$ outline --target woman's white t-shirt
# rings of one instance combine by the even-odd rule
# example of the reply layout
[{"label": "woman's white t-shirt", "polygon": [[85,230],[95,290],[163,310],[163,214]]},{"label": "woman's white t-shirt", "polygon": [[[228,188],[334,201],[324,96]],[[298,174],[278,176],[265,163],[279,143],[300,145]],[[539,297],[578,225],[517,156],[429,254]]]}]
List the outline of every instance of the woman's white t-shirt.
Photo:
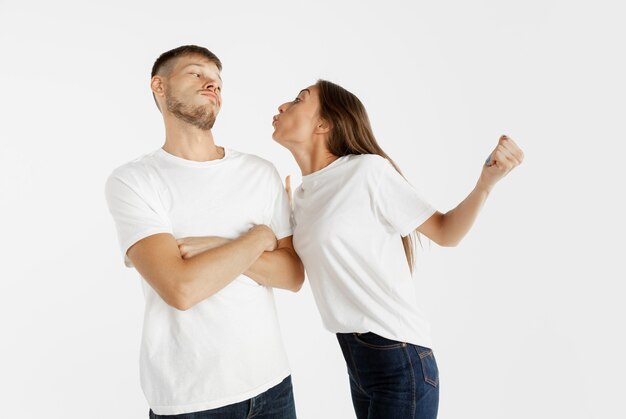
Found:
[{"label": "woman's white t-shirt", "polygon": [[312,290],[325,327],[333,333],[373,332],[387,338],[432,348],[429,325],[417,306],[415,285],[406,258],[401,237],[409,234],[436,212],[394,168],[389,161],[378,155],[344,155],[317,172],[304,176],[301,184],[294,193],[294,247],[303,261]]}]

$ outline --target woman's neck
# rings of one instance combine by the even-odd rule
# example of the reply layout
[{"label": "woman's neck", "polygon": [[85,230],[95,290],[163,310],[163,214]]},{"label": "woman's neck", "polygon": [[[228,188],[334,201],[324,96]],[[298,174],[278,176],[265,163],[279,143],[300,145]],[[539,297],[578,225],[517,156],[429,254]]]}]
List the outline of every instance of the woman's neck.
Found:
[{"label": "woman's neck", "polygon": [[324,145],[308,147],[296,147],[290,148],[290,150],[301,170],[302,176],[305,176],[316,172],[326,167],[339,158],[339,157],[332,154],[325,145],[325,143],[321,143]]}]

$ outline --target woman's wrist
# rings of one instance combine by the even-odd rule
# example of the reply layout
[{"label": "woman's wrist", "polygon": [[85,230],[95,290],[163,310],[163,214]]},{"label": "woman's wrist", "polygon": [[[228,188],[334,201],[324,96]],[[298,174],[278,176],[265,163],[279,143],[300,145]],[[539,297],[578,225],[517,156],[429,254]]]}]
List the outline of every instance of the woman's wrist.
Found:
[{"label": "woman's wrist", "polygon": [[479,179],[479,180],[476,184],[475,188],[474,188],[477,192],[481,192],[486,194],[486,196],[490,194],[492,190],[494,185],[487,184],[487,183]]}]

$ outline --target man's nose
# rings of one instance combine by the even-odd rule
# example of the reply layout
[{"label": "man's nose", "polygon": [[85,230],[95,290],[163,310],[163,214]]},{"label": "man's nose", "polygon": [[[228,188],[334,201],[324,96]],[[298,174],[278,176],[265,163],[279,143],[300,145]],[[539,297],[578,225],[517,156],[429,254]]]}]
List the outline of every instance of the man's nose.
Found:
[{"label": "man's nose", "polygon": [[206,81],[203,87],[204,89],[209,90],[215,93],[217,88],[217,83],[213,81],[209,80],[210,81]]}]

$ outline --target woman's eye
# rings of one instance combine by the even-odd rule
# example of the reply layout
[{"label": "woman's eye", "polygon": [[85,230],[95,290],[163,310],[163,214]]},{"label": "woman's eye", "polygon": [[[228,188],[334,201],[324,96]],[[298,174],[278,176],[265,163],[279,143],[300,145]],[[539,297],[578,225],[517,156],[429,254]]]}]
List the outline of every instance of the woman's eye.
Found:
[{"label": "woman's eye", "polygon": [[293,103],[297,103],[300,102],[300,98],[295,98],[293,101]]},{"label": "woman's eye", "polygon": [[201,76],[197,73],[190,73],[195,77],[199,77]]}]

